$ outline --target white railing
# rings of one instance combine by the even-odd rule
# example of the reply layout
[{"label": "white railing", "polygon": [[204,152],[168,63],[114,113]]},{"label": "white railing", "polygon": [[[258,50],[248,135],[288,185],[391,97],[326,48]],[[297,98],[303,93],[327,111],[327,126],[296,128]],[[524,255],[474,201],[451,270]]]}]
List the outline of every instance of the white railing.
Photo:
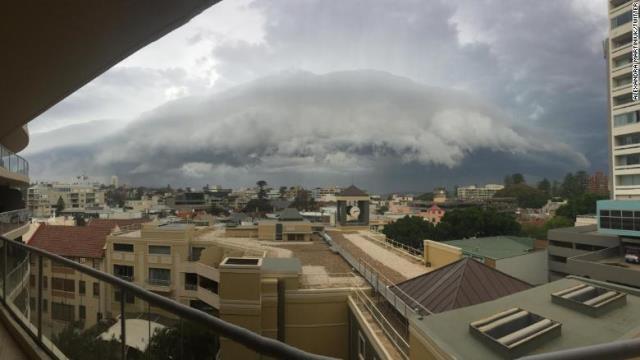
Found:
[{"label": "white railing", "polygon": [[386,237],[386,235],[377,231],[373,230],[371,231],[384,238],[384,240],[380,240],[373,236],[367,237],[388,248],[393,248],[401,251],[405,254],[410,256],[420,261],[424,260],[423,256],[423,251],[421,250],[407,245],[396,241],[390,238]]},{"label": "white railing", "polygon": [[378,308],[374,302],[366,295],[362,289],[356,287],[354,291],[355,296],[353,298],[360,309],[368,312],[385,334],[404,359],[409,359],[410,352],[409,351],[409,345],[405,338],[401,335]]},{"label": "white railing", "polygon": [[[333,241],[329,235],[325,233],[321,235],[325,241],[333,248],[371,285],[374,290],[385,298],[389,304],[393,306],[402,316],[408,319],[414,314],[423,315],[432,314],[432,312],[410,296],[386,277],[378,272],[363,259],[357,259],[339,245]],[[402,297],[398,296],[399,293]]]}]

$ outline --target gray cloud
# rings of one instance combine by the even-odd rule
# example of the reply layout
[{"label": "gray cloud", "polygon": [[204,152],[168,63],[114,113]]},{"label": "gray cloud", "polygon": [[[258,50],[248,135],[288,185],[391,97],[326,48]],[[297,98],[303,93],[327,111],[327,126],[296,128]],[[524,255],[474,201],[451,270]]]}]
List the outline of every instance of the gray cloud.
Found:
[{"label": "gray cloud", "polygon": [[[404,184],[408,186],[499,180],[504,173],[518,170],[533,177],[558,176],[569,170],[607,168],[605,68],[600,46],[607,27],[605,0],[539,0],[533,7],[530,1],[462,0],[422,0],[276,1],[254,0],[248,6],[212,8],[193,22],[138,53],[137,58],[111,70],[36,120],[33,128],[40,130],[107,117],[128,128],[112,135],[99,126],[76,137],[41,136],[60,140],[57,149],[51,142],[26,152],[40,166],[32,166],[38,177],[52,178],[81,171],[94,175],[118,173],[139,184],[156,183],[251,182],[257,177],[309,183],[348,182],[356,173],[373,188]],[[416,83],[378,73],[350,71],[372,68],[410,79]],[[226,36],[236,29],[250,28],[259,35]],[[213,29],[211,24],[222,24],[226,18],[214,17],[219,8],[232,25]],[[49,164],[44,159],[60,159],[63,154],[74,159],[64,164]],[[399,173],[417,178],[401,179]],[[213,92],[218,95],[193,96]]]},{"label": "gray cloud", "polygon": [[[366,177],[391,167],[405,166],[457,168],[475,151],[488,151],[509,156],[530,163],[530,168],[554,161],[561,166],[580,167],[589,165],[585,157],[564,144],[539,138],[534,130],[516,124],[495,108],[463,92],[430,87],[386,73],[370,71],[352,71],[319,75],[303,72],[282,73],[205,97],[189,97],[174,101],[147,113],[135,122],[98,142],[31,154],[32,168],[43,173],[65,176],[71,168],[105,176],[117,174],[124,179],[135,183],[174,184],[201,184],[205,182],[252,183],[258,174],[271,181],[286,182],[292,177],[336,179],[352,176]],[[57,163],[53,153],[64,154],[64,167]]]}]

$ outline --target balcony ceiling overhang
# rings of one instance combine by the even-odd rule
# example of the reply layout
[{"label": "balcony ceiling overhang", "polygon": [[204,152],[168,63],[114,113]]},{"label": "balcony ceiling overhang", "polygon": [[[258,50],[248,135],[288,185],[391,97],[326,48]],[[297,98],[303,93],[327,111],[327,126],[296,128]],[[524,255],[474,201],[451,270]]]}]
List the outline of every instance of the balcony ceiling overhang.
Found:
[{"label": "balcony ceiling overhang", "polygon": [[[8,140],[15,134],[20,135],[21,127],[87,83],[136,51],[184,24],[196,15],[221,0],[62,0],[58,1],[10,1],[3,5],[0,26],[2,53],[0,57],[0,129],[0,140]],[[19,149],[23,145],[18,140],[14,148]]]}]

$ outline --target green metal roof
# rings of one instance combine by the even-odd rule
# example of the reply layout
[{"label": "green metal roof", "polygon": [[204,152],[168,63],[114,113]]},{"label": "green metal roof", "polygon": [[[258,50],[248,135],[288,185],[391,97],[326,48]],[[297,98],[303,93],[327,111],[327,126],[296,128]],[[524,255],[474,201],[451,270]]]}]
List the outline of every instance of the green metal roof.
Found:
[{"label": "green metal roof", "polygon": [[527,254],[534,250],[534,239],[526,237],[506,236],[496,236],[492,237],[473,238],[467,239],[446,241],[445,244],[455,246],[461,248],[464,253],[497,260]]},{"label": "green metal roof", "polygon": [[[534,354],[586,346],[633,338],[640,335],[640,298],[637,290],[597,281],[573,277],[563,279],[504,297],[493,301],[427,316],[420,320],[416,316],[411,319],[413,326],[426,334],[442,349],[456,359],[471,359],[476,360],[501,358],[484,343],[473,337],[469,330],[470,323],[514,307],[518,307],[562,324],[561,335],[541,344],[528,354]],[[551,302],[551,293],[572,287],[581,283],[591,283],[604,288],[610,288],[627,293],[627,304],[619,308],[613,309],[597,317],[592,317],[566,307]]]}]

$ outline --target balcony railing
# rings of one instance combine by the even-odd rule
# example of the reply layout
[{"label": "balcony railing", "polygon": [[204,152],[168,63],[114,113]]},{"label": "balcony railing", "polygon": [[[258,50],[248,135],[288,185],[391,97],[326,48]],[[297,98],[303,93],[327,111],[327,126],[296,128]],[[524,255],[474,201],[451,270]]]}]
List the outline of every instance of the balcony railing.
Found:
[{"label": "balcony railing", "polygon": [[0,167],[1,167],[11,172],[20,174],[25,176],[29,176],[29,165],[27,161],[2,145],[0,145]]},{"label": "balcony railing", "polygon": [[[224,346],[221,352],[218,346],[220,337],[234,341],[264,356],[285,359],[332,359],[327,357],[309,353],[271,338],[261,336],[246,329],[152,292],[112,275],[37,248],[0,236],[0,278],[2,282],[0,297],[3,306],[45,352],[54,358],[83,358],[88,354],[82,353],[87,346],[116,355],[121,359],[132,358],[131,352],[141,358],[154,359],[203,357],[208,358],[224,357]],[[105,304],[97,315],[86,311],[83,304],[49,302],[48,309],[43,310],[43,269],[44,259],[63,266],[69,267],[82,274],[86,283],[100,283],[102,287],[112,287],[118,296],[111,305]],[[36,278],[35,291],[29,294],[29,283],[8,281],[14,266],[22,266],[27,258],[34,264],[31,268]],[[27,303],[31,296],[34,306],[29,315],[22,312],[25,296],[20,296],[20,301],[5,296],[16,291],[10,287],[25,287]],[[146,323],[143,327],[138,326],[140,322]],[[75,281],[73,277],[64,281]],[[178,344],[178,346],[167,346],[167,344]],[[154,313],[159,308],[162,313]]]},{"label": "balcony railing", "polygon": [[28,209],[19,209],[1,213],[0,214],[0,235],[5,234],[13,230],[23,226],[29,223],[30,219],[30,213]]}]

